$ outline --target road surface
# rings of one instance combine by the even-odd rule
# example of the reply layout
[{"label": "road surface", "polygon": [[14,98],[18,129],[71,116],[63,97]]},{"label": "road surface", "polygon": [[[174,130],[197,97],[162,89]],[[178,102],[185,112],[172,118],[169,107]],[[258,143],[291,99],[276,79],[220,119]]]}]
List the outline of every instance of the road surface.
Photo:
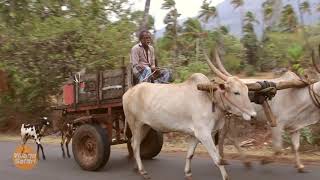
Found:
[{"label": "road surface", "polygon": [[[127,159],[125,151],[117,150],[113,149],[108,163],[100,172],[90,172],[81,170],[73,158],[69,159],[63,159],[59,145],[49,145],[45,144],[44,148],[47,160],[40,160],[37,166],[32,170],[21,170],[16,168],[12,162],[12,154],[19,142],[0,142],[0,180],[86,180],[141,180],[142,178],[133,171],[134,162]],[[226,166],[227,171],[232,180],[320,180],[320,166],[306,166],[312,172],[300,174],[296,172],[292,165],[282,164],[271,164],[266,166],[262,166],[255,162],[254,166],[251,170],[247,170],[239,161],[231,161],[232,165]],[[143,161],[146,169],[154,180],[184,180],[184,175],[183,171],[185,160],[185,153],[179,153],[169,154],[162,153],[154,160]],[[210,158],[202,156],[201,157],[195,156],[192,164],[193,180],[221,180],[220,172],[213,164]],[[35,148],[35,144],[28,144],[30,145]]]}]

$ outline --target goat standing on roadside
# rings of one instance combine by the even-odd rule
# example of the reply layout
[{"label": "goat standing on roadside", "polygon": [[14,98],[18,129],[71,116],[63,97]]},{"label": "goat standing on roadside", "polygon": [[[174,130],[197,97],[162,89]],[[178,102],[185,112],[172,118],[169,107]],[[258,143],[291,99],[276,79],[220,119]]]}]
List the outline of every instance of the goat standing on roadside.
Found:
[{"label": "goat standing on roadside", "polygon": [[33,138],[35,141],[37,145],[37,158],[39,158],[39,148],[41,148],[42,154],[42,156],[44,160],[46,159],[44,154],[43,147],[40,141],[43,136],[44,136],[44,132],[46,131],[47,127],[51,124],[47,117],[42,117],[41,120],[41,122],[36,124],[22,124],[21,129],[22,146],[24,147],[28,139]]},{"label": "goat standing on roadside", "polygon": [[61,142],[61,146],[63,158],[65,158],[65,154],[64,145],[65,144],[67,151],[67,155],[69,159],[71,157],[69,152],[69,148],[68,145],[73,136],[74,133],[76,129],[76,126],[71,122],[72,123],[68,122],[70,123],[64,123],[60,131],[61,131],[61,138],[62,136]]}]

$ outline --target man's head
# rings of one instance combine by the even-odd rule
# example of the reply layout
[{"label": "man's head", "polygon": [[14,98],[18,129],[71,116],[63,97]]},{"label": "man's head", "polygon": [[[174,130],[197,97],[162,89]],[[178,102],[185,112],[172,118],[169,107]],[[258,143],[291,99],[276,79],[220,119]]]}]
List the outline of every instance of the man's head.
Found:
[{"label": "man's head", "polygon": [[151,33],[149,31],[145,30],[144,30],[142,31],[141,31],[139,35],[139,39],[142,45],[145,46],[149,45],[151,42]]}]

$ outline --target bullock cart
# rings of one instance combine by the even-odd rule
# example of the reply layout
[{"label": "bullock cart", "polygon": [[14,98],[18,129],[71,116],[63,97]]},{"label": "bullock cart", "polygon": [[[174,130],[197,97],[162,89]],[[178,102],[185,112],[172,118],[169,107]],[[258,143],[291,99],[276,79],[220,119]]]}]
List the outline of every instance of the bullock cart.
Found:
[{"label": "bullock cart", "polygon": [[[95,73],[77,74],[71,79],[63,85],[63,104],[55,108],[61,111],[64,120],[72,121],[77,127],[72,140],[72,149],[74,157],[76,161],[82,169],[90,171],[95,171],[100,169],[105,166],[110,156],[110,148],[112,145],[127,144],[129,156],[132,154],[131,142],[129,142],[132,133],[129,128],[124,135],[125,119],[122,104],[122,96],[133,84],[133,77],[131,69],[131,65],[125,66],[123,58],[122,68],[111,70],[100,71]],[[146,159],[150,159],[156,156],[160,153],[163,143],[163,135],[155,130],[151,130],[141,144],[141,156]]]}]

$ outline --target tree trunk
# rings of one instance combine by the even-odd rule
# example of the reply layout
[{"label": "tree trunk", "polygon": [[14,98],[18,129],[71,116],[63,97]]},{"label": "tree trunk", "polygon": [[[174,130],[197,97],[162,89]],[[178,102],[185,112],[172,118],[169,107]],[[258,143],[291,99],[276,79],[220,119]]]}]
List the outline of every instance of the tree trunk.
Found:
[{"label": "tree trunk", "polygon": [[15,8],[16,4],[16,1],[14,0],[10,0],[9,5],[10,5],[9,10],[9,19],[10,17],[9,22],[9,24],[13,26],[15,25],[16,13],[16,6]]},{"label": "tree trunk", "polygon": [[300,8],[300,4],[301,4],[300,0],[297,0],[298,6],[298,11],[300,19],[300,25],[303,35],[304,40],[305,42],[305,46],[307,49],[311,49],[311,47],[309,45],[307,33],[306,34],[305,28],[304,17],[303,12],[301,12]]},{"label": "tree trunk", "polygon": [[275,0],[272,8],[273,10],[273,14],[271,18],[270,17],[270,21],[268,21],[269,23],[268,22],[267,26],[272,28],[273,27],[279,24],[280,19],[281,15],[282,6],[283,6],[282,0]]},{"label": "tree trunk", "polygon": [[148,27],[149,13],[150,6],[151,0],[146,0],[145,4],[144,15],[143,20],[139,29],[139,31],[146,30],[147,30]]},{"label": "tree trunk", "polygon": [[240,8],[240,14],[241,28],[240,34],[241,38],[243,35],[244,21],[244,14],[245,16],[244,12],[244,8],[242,5]]}]

